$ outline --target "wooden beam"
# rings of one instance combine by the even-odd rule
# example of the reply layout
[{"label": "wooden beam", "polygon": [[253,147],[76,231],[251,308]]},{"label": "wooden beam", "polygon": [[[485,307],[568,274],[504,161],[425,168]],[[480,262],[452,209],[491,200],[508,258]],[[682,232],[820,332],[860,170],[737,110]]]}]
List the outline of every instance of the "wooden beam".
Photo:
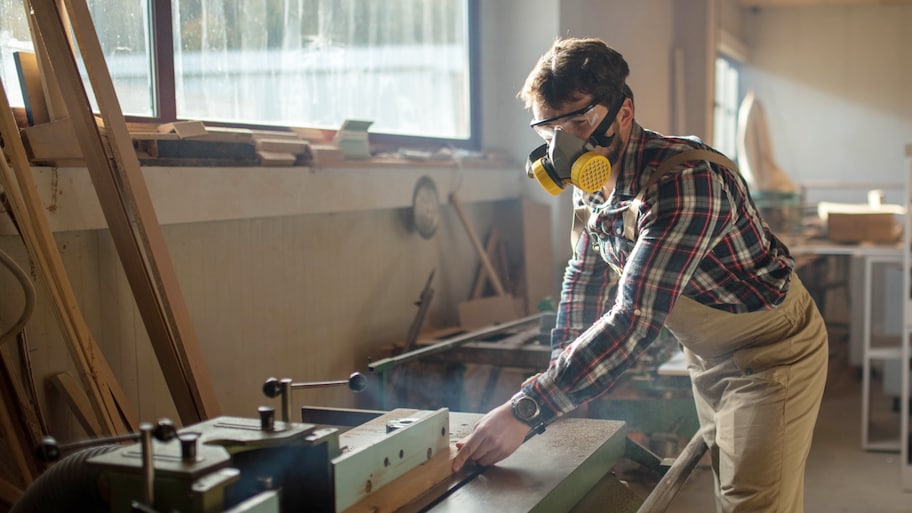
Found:
[{"label": "wooden beam", "polygon": [[90,438],[95,438],[101,436],[103,431],[97,421],[91,414],[91,406],[88,398],[73,377],[67,373],[63,372],[54,375],[49,378],[50,382],[57,391],[62,395],[64,400],[75,416],[80,425]]},{"label": "wooden beam", "polygon": [[24,493],[23,489],[4,479],[0,478],[0,503],[4,503],[11,506],[15,504]]},{"label": "wooden beam", "polygon": [[12,465],[18,472],[21,484],[25,487],[29,486],[38,475],[38,471],[34,461],[31,457],[31,451],[27,454],[24,449],[27,438],[23,430],[17,429],[13,419],[13,392],[8,389],[6,379],[1,379],[0,384],[0,439],[5,440],[8,449],[12,459]]},{"label": "wooden beam", "polygon": [[31,14],[47,51],[110,230],[136,302],[178,412],[184,424],[195,423],[218,415],[219,409],[178,284],[164,240],[118,100],[88,8],[84,0],[68,0],[64,2],[73,33],[88,74],[105,129],[105,137],[99,132],[67,35],[64,12],[59,11],[54,0],[31,0]]}]

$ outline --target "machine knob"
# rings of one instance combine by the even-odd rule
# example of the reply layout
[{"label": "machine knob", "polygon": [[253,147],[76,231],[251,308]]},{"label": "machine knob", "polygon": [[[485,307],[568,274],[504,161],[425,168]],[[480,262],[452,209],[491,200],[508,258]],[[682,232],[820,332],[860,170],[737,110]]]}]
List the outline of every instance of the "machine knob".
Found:
[{"label": "machine knob", "polygon": [[260,406],[258,410],[260,421],[261,430],[266,431],[274,431],[275,427],[275,410],[273,407],[265,406]]},{"label": "machine knob", "polygon": [[195,432],[188,432],[179,435],[179,439],[181,446],[181,460],[187,462],[194,462],[197,458],[197,449],[198,445],[197,443],[201,433]]},{"label": "machine knob", "polygon": [[60,459],[61,453],[60,447],[55,438],[49,436],[45,436],[36,448],[35,453],[36,459],[43,462],[52,462]]},{"label": "machine knob", "polygon": [[158,421],[157,425],[153,428],[152,433],[154,438],[162,442],[166,442],[174,439],[177,435],[177,430],[173,423],[170,419],[163,418]]},{"label": "machine knob", "polygon": [[280,382],[277,378],[271,377],[263,384],[263,392],[267,397],[274,398],[280,394],[281,390],[281,386]]},{"label": "machine knob", "polygon": [[350,376],[348,383],[350,389],[355,392],[359,392],[365,389],[367,385],[367,379],[361,374],[357,372],[353,372]]}]

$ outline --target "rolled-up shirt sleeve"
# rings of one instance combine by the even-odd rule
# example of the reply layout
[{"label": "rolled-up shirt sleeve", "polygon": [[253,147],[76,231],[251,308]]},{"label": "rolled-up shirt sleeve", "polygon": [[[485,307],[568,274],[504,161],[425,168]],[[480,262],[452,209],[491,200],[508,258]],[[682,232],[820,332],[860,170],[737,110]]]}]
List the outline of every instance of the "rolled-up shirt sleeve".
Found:
[{"label": "rolled-up shirt sleeve", "polygon": [[523,388],[527,393],[538,399],[546,422],[606,392],[630,364],[658,335],[675,301],[711,249],[721,241],[733,215],[730,196],[722,180],[704,163],[691,168],[672,173],[648,193],[642,205],[638,205],[638,237],[626,259],[619,281],[616,300],[608,302],[612,269],[591,246],[588,233],[582,236],[577,249],[578,257],[569,262],[564,278],[556,326],[552,334],[552,360],[548,370]]}]

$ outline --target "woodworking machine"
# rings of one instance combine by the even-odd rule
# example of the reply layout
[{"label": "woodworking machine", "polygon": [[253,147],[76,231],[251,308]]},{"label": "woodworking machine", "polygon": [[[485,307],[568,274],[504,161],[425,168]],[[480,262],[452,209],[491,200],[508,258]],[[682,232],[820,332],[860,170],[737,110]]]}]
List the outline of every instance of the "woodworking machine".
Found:
[{"label": "woodworking machine", "polygon": [[[138,434],[60,445],[49,438],[38,450],[47,459],[59,459],[32,485],[10,511],[17,513],[48,511],[93,511],[119,513],[308,512],[326,513],[383,512],[582,512],[598,504],[601,511],[636,511],[644,502],[611,474],[613,465],[625,456],[645,463],[644,451],[627,439],[623,422],[569,417],[550,426],[543,435],[533,437],[511,456],[492,467],[467,468],[455,474],[449,469],[455,442],[468,434],[481,415],[435,410],[395,409],[389,412],[303,407],[299,421],[290,420],[291,390],[302,387],[347,385],[355,391],[365,388],[365,378],[356,372],[347,380],[298,384],[289,379],[268,379],[263,386],[264,395],[281,400],[279,419],[274,407],[262,406],[254,418],[223,416],[179,429],[166,420],[142,425]],[[669,462],[656,462],[654,467],[666,470]]]}]

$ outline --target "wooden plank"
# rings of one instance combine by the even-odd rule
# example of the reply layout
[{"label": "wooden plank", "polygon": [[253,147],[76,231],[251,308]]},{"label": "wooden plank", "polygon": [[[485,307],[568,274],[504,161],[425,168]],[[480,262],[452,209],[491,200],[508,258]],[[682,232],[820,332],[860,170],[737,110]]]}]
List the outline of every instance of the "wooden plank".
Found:
[{"label": "wooden plank", "polygon": [[20,483],[27,487],[39,473],[30,453],[27,455],[24,449],[27,438],[22,430],[17,429],[13,420],[12,391],[7,389],[7,384],[4,378],[0,383],[0,435],[0,439],[5,440],[11,456],[13,465],[19,473]]},{"label": "wooden plank", "polygon": [[[500,240],[499,231],[496,226],[492,226],[488,234],[485,244],[485,251],[489,258],[490,259],[495,258]],[[481,298],[484,291],[484,286],[486,283],[487,275],[482,268],[479,268],[470,297],[472,299]]]},{"label": "wooden plank", "polygon": [[291,166],[295,164],[296,160],[295,154],[282,152],[257,150],[256,153],[260,165],[267,166]]},{"label": "wooden plank", "polygon": [[28,127],[22,130],[22,136],[25,143],[31,160],[41,162],[67,160],[82,161],[82,152],[77,142],[72,124],[68,119],[60,119],[50,122]]},{"label": "wooden plank", "polygon": [[523,257],[524,261],[523,269],[524,295],[526,312],[538,312],[538,305],[546,296],[554,299],[558,293],[558,283],[554,271],[552,252],[551,225],[551,211],[550,206],[540,203],[523,201],[521,206],[522,214]]},{"label": "wooden plank", "polygon": [[[39,69],[42,81],[42,85],[48,113],[50,120],[55,120],[62,119],[67,117],[66,109],[59,86],[55,77],[54,70],[48,59],[48,54],[43,42],[40,38],[34,37],[38,32],[34,24],[34,18],[29,15],[28,20],[31,34],[33,34],[33,44],[38,62]],[[30,0],[23,0],[26,12],[30,12],[31,8]]]},{"label": "wooden plank", "polygon": [[50,122],[50,116],[42,84],[42,80],[36,55],[31,52],[17,51],[13,55],[19,78],[26,113],[29,125],[35,125]]},{"label": "wooden plank", "polygon": [[509,295],[491,296],[462,302],[457,306],[460,326],[468,330],[472,330],[491,325],[501,324],[518,319],[522,300]]},{"label": "wooden plank", "polygon": [[5,90],[0,83],[0,132],[5,142],[4,153],[12,165],[8,165],[5,158],[0,159],[0,182],[6,194],[21,231],[23,240],[31,258],[36,265],[49,294],[52,306],[59,322],[67,348],[89,397],[94,411],[106,434],[124,434],[138,428],[135,412],[128,405],[103,355],[94,340],[78,307],[72,287],[68,279],[32,176],[28,160],[7,100]]},{"label": "wooden plank", "polygon": [[328,166],[337,165],[346,161],[341,150],[334,146],[326,144],[311,144],[311,151],[314,166]]},{"label": "wooden plank", "polygon": [[202,136],[208,133],[205,125],[200,121],[176,121],[159,125],[158,130],[161,133],[175,133],[181,138],[188,138]]},{"label": "wooden plank", "polygon": [[20,353],[27,350],[24,346],[14,349],[12,342],[20,334],[12,335],[10,342],[0,342],[0,359],[2,359],[2,366],[11,386],[17,406],[17,414],[20,424],[25,428],[28,440],[32,446],[40,442],[47,431],[46,425],[40,415],[40,411],[34,389],[23,384],[31,381],[31,369],[27,368],[28,364],[28,356]]},{"label": "wooden plank", "polygon": [[106,145],[94,120],[64,26],[64,17],[52,0],[31,0],[33,17],[52,62],[69,113],[72,120],[116,247],[176,408],[184,424],[195,423],[218,415],[219,408],[173,268],[126,124],[87,5],[84,0],[69,0],[64,3],[107,132]]},{"label": "wooden plank", "polygon": [[310,145],[307,141],[294,139],[282,138],[258,138],[254,138],[257,150],[272,152],[283,152],[295,154],[304,154],[310,152]]},{"label": "wooden plank", "polygon": [[455,192],[450,194],[449,199],[457,213],[482,264],[498,296],[504,296],[507,294],[503,286],[474,229],[469,222],[458,198]]},{"label": "wooden plank", "polygon": [[344,513],[391,513],[396,511],[412,502],[430,489],[448,479],[452,474],[452,461],[457,453],[456,445],[451,443],[448,451],[441,451],[426,462],[414,468],[394,481],[379,489],[344,511]]},{"label": "wooden plank", "polygon": [[24,493],[24,490],[18,486],[4,479],[0,479],[0,503],[4,503],[11,506],[17,502]]},{"label": "wooden plank", "polygon": [[77,419],[77,420],[88,436],[93,438],[101,436],[103,432],[101,427],[91,413],[91,406],[87,397],[74,378],[66,372],[61,372],[49,377],[49,380],[56,390],[61,393],[65,401]]}]

